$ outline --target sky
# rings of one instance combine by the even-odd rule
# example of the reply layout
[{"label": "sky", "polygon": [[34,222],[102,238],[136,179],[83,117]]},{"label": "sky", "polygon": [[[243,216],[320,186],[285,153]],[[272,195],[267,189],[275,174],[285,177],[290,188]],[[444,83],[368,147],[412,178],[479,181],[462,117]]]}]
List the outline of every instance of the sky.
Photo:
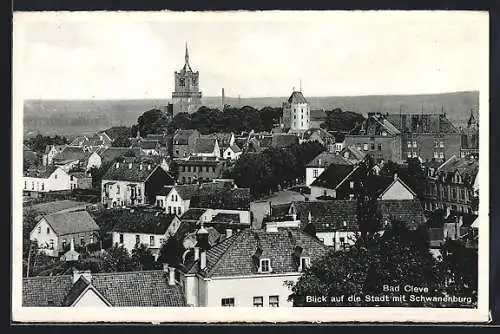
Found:
[{"label": "sky", "polygon": [[487,78],[480,64],[488,60],[488,15],[476,12],[246,12],[220,13],[80,13],[60,12],[56,13],[14,13],[14,78],[24,99],[140,99],[147,98],[170,99],[174,85],[174,72],[182,69],[186,42],[189,48],[191,67],[200,73],[200,88],[204,96],[219,96],[223,87],[227,96],[238,97],[288,96],[294,87],[298,89],[301,81],[304,96],[331,96],[393,94],[420,94],[478,90]]}]

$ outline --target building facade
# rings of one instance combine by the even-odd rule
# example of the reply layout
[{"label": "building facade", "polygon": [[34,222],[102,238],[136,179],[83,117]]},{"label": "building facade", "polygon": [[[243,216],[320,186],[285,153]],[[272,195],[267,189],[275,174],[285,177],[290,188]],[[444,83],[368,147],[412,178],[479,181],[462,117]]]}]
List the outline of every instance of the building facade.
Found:
[{"label": "building facade", "polygon": [[177,172],[178,176],[177,181],[183,184],[187,183],[210,182],[215,179],[221,178],[224,165],[224,161],[214,157],[190,157],[186,159],[179,159],[175,161],[178,169]]},{"label": "building facade", "polygon": [[194,113],[202,106],[201,101],[202,94],[199,88],[199,71],[194,72],[191,67],[189,61],[189,55],[187,46],[186,44],[185,57],[185,63],[182,69],[178,72],[174,72],[175,84],[175,91],[172,93],[173,117],[179,113]]}]

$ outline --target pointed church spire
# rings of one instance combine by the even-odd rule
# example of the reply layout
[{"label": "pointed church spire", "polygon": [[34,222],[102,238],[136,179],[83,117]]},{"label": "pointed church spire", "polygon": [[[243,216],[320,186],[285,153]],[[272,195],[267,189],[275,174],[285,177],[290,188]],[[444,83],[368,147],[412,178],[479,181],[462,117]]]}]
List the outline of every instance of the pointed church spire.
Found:
[{"label": "pointed church spire", "polygon": [[74,247],[74,238],[71,238],[70,243],[70,251],[74,251],[75,250]]},{"label": "pointed church spire", "polygon": [[189,65],[189,58],[188,45],[186,41],[185,52],[185,64],[188,65]]}]

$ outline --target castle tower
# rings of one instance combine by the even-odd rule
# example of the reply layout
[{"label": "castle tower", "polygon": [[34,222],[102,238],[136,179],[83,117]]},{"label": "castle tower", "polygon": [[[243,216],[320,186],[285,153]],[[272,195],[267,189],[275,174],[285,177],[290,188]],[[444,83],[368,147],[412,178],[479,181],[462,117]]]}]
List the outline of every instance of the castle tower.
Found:
[{"label": "castle tower", "polygon": [[291,95],[287,101],[283,103],[283,127],[292,131],[307,131],[310,127],[310,106],[308,102],[303,95],[301,91],[297,91],[294,89]]},{"label": "castle tower", "polygon": [[174,72],[175,82],[175,90],[172,94],[173,116],[181,112],[194,113],[201,107],[201,100],[202,94],[199,90],[199,71],[194,72],[191,67],[189,61],[189,54],[186,42],[185,57],[185,63],[182,69],[178,72]]}]

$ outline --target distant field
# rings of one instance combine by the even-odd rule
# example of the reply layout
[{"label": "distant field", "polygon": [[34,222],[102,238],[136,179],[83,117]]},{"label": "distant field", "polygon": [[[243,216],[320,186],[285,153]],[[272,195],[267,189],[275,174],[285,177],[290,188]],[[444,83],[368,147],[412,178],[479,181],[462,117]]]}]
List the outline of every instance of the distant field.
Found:
[{"label": "distant field", "polygon": [[[119,125],[129,126],[136,123],[137,118],[144,112],[155,107],[166,105],[170,101],[166,99],[158,99],[154,100],[26,100],[24,107],[24,132],[27,137],[37,133],[46,134],[74,135],[85,133],[92,133],[96,131]],[[363,96],[333,97],[305,97],[309,100],[312,109],[328,109],[339,108],[352,111],[366,115],[369,112],[399,113],[401,108],[407,113],[431,113],[440,112],[442,106],[450,119],[458,126],[464,126],[471,108],[477,109],[479,102],[479,92],[457,92],[450,93],[427,95],[385,95]],[[259,109],[266,106],[279,107],[288,97],[234,98],[227,97],[226,103],[235,106],[248,105]],[[203,104],[209,107],[218,107],[221,103],[220,97],[204,97]]]}]

